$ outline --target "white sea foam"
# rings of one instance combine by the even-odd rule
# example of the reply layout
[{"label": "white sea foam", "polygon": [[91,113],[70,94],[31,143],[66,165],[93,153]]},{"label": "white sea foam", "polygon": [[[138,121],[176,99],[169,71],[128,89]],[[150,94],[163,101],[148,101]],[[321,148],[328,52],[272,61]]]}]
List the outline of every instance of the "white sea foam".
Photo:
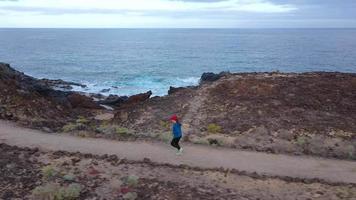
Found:
[{"label": "white sea foam", "polygon": [[[126,95],[128,96],[149,91],[150,89],[153,93],[153,96],[162,96],[167,95],[170,86],[177,87],[195,86],[195,85],[199,84],[200,77],[175,78],[171,78],[167,77],[168,78],[145,76],[137,77],[127,81],[121,82],[116,82],[108,81],[100,83],[101,82],[81,82],[81,84],[85,84],[87,87],[83,88],[78,86],[73,86],[73,91],[85,92],[86,93],[96,93],[104,95],[114,94],[122,96]],[[103,90],[107,90],[108,89],[110,90],[103,92]]]}]

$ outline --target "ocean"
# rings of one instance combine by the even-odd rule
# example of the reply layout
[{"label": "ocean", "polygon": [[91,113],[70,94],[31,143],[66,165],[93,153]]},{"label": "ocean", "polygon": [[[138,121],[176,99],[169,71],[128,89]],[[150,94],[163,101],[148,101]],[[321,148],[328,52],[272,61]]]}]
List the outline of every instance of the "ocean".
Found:
[{"label": "ocean", "polygon": [[82,91],[98,93],[104,89],[110,89],[106,94],[130,95],[151,90],[153,91],[153,95],[161,96],[167,94],[169,86],[185,86],[198,84],[202,72],[219,72],[223,71],[238,72],[265,72],[278,70],[284,72],[328,71],[356,72],[356,29],[0,29],[0,62],[9,63],[18,70],[37,78],[61,79],[86,84],[89,88],[74,88]]}]

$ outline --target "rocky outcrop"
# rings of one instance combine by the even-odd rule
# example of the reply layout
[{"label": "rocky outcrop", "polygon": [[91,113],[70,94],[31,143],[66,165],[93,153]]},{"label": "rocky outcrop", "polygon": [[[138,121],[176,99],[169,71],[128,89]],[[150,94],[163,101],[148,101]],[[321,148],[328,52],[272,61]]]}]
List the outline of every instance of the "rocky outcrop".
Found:
[{"label": "rocky outcrop", "polygon": [[39,81],[43,83],[47,86],[53,88],[62,90],[66,90],[68,91],[73,89],[72,85],[73,86],[78,86],[84,88],[88,87],[86,85],[73,82],[61,80],[61,79],[54,80],[46,79],[40,79]]},{"label": "rocky outcrop", "polygon": [[95,102],[94,101],[91,97],[88,97],[84,95],[76,93],[72,93],[67,96],[68,101],[69,101],[73,108],[79,108],[96,109],[101,109],[101,107]]},{"label": "rocky outcrop", "polygon": [[110,95],[109,96],[104,99],[105,100],[100,100],[98,103],[100,104],[112,106],[117,107],[119,106],[128,100],[128,97],[126,96]]},{"label": "rocky outcrop", "polygon": [[125,102],[125,104],[136,104],[142,102],[143,102],[149,99],[152,94],[151,90],[150,92],[149,90],[148,92],[135,95],[129,97]]},{"label": "rocky outcrop", "polygon": [[97,102],[102,105],[107,105],[112,107],[117,108],[121,106],[129,106],[143,102],[149,99],[153,92],[149,91],[148,92],[134,95],[130,96],[131,97],[126,96],[110,95],[104,99]]},{"label": "rocky outcrop", "polygon": [[[45,80],[41,80],[28,76],[23,73],[19,72],[12,68],[8,64],[0,63],[0,118],[19,121],[19,123],[33,127],[50,129],[55,130],[63,126],[67,121],[76,119],[78,115],[87,115],[87,112],[80,108],[100,108],[90,99],[76,95],[72,92],[66,92],[53,89],[54,83],[64,83],[60,81],[55,81],[53,82]],[[79,102],[79,100],[84,102]]]},{"label": "rocky outcrop", "polygon": [[203,73],[200,80],[201,83],[208,82],[213,82],[218,80],[224,76],[228,75],[229,74],[231,73],[227,72],[222,72],[218,74],[217,74],[210,72],[206,72],[208,73]]}]

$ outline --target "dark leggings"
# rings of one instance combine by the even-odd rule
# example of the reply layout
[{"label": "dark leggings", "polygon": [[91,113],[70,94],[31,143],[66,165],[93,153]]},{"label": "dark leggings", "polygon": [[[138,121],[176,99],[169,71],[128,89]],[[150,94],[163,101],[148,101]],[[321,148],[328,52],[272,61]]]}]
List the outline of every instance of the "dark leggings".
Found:
[{"label": "dark leggings", "polygon": [[179,138],[173,138],[171,142],[171,145],[179,150],[180,150],[181,147],[179,146],[179,142],[181,138],[182,137],[177,137]]}]

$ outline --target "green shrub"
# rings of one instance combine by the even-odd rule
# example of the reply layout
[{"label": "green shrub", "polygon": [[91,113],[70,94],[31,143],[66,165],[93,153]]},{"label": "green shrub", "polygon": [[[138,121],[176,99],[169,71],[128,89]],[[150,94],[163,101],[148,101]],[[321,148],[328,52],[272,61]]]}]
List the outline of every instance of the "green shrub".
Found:
[{"label": "green shrub", "polygon": [[78,116],[80,117],[76,120],[76,123],[81,124],[85,124],[89,122],[89,120],[82,116]]},{"label": "green shrub", "polygon": [[96,129],[97,132],[102,133],[108,135],[112,134],[114,131],[114,130],[111,125],[107,124],[108,123],[104,123],[102,124],[97,128]]},{"label": "green shrub", "polygon": [[140,177],[138,177],[134,175],[131,175],[127,177],[126,182],[127,185],[133,187],[137,186],[139,178]]},{"label": "green shrub", "polygon": [[76,129],[76,124],[72,123],[68,123],[70,124],[66,124],[66,125],[62,127],[63,132],[70,132]]},{"label": "green shrub", "polygon": [[56,193],[60,187],[58,184],[50,183],[47,184],[43,186],[39,186],[35,188],[32,192],[32,199],[37,200],[54,200],[56,197]]},{"label": "green shrub", "polygon": [[43,178],[48,179],[55,177],[59,172],[51,165],[49,165],[44,167],[43,167],[41,171],[42,171]]},{"label": "green shrub", "polygon": [[127,200],[136,200],[138,196],[136,192],[130,192],[128,193],[127,193],[124,195],[123,196],[124,199]]},{"label": "green shrub", "polygon": [[307,140],[308,139],[304,136],[299,136],[296,141],[299,146],[302,146],[306,144]]},{"label": "green shrub", "polygon": [[62,127],[63,132],[69,132],[77,130],[81,130],[85,129],[85,125],[81,123],[68,123],[68,124]]},{"label": "green shrub", "polygon": [[71,184],[69,186],[60,188],[59,192],[58,193],[63,200],[72,200],[77,199],[80,195],[82,189],[81,185],[77,184],[78,183],[75,183]]},{"label": "green shrub", "polygon": [[221,133],[222,131],[222,130],[221,126],[220,126],[216,124],[212,123],[208,125],[207,130],[209,133],[215,133],[213,134],[217,133]]},{"label": "green shrub", "polygon": [[355,152],[355,147],[351,145],[350,145],[348,146],[347,147],[348,151],[348,155],[350,159],[353,159],[355,155],[354,156]]},{"label": "green shrub", "polygon": [[171,129],[171,125],[169,121],[162,121],[164,120],[160,121],[160,125],[163,129],[168,131],[169,130]]},{"label": "green shrub", "polygon": [[63,179],[67,181],[74,181],[75,179],[75,175],[71,174],[67,174],[63,176]]},{"label": "green shrub", "polygon": [[122,136],[128,135],[129,133],[129,129],[122,127],[116,127],[115,130],[116,134]]},{"label": "green shrub", "polygon": [[75,183],[65,187],[61,187],[59,184],[55,183],[47,183],[46,185],[37,187],[32,191],[32,195],[33,199],[40,200],[73,200],[77,199],[80,195],[81,189],[82,189],[81,185]]}]

